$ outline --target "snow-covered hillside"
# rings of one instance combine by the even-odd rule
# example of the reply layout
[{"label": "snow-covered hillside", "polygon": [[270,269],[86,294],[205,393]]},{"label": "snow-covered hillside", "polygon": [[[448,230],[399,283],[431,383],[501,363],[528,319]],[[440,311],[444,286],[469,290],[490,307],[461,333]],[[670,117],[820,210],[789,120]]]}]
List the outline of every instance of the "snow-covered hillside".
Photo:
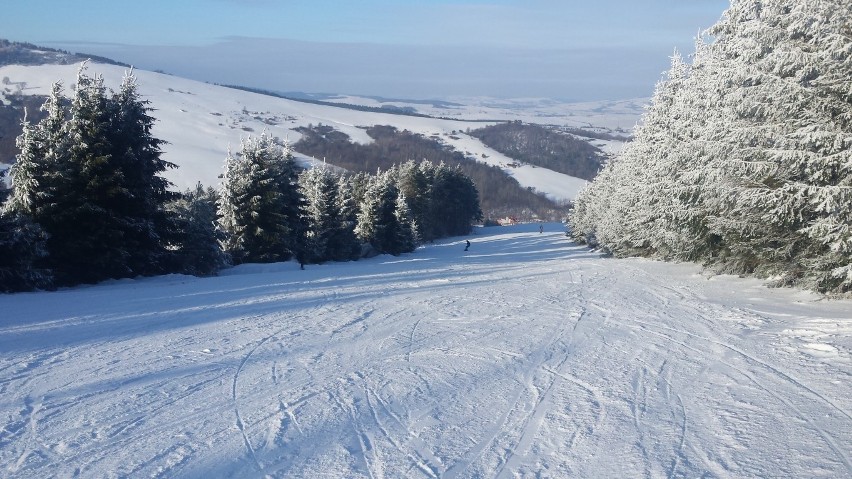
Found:
[{"label": "snow-covered hillside", "polygon": [[297,264],[243,265],[210,279],[176,276],[121,281],[54,292],[0,295],[0,476],[19,478],[64,477],[319,477],[376,478],[645,477],[852,477],[852,301],[826,301],[805,292],[764,289],[757,280],[699,276],[697,266],[603,258],[569,242],[559,226],[550,224],[539,234],[538,225],[479,229],[465,254],[461,238],[422,247],[413,254],[299,269]]},{"label": "snow-covered hillside", "polygon": [[[430,136],[435,136],[476,158],[502,167],[525,187],[532,187],[556,200],[572,199],[585,181],[548,170],[529,167],[511,168],[513,161],[488,148],[475,138],[453,134],[487,124],[462,121],[475,118],[477,105],[468,109],[456,108],[455,115],[459,120],[434,119],[367,112],[292,101],[218,86],[158,73],[136,70],[140,91],[156,110],[154,114],[158,121],[153,132],[156,136],[169,142],[164,148],[164,158],[180,166],[165,175],[181,189],[193,186],[198,180],[207,185],[217,185],[228,148],[238,149],[241,138],[267,130],[273,135],[295,142],[300,136],[293,128],[315,124],[330,125],[347,134],[356,142],[371,142],[363,128],[375,125],[389,125]],[[78,65],[58,65],[24,66],[12,65],[0,67],[0,78],[10,78],[0,88],[0,95],[18,92],[26,94],[47,94],[53,82],[61,80],[68,91],[74,83]],[[617,115],[619,123],[631,128],[642,109],[635,110],[631,121],[630,108],[618,108],[608,116],[606,108],[579,123],[584,124],[600,120],[600,125],[604,125]],[[93,63],[89,68],[91,74],[102,74],[108,87],[116,88],[127,70],[123,67]],[[496,119],[517,119],[518,109],[498,115],[500,109],[492,108],[484,112]],[[453,136],[464,137],[464,141],[452,140]],[[574,114],[566,109],[563,114],[568,117]],[[303,156],[302,161],[317,161]]]}]

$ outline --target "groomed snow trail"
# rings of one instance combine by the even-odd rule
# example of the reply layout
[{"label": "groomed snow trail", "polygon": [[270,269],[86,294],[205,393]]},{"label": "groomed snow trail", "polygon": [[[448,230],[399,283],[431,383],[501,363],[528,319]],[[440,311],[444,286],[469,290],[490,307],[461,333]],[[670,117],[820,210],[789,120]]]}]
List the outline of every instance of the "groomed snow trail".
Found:
[{"label": "groomed snow trail", "polygon": [[568,241],[559,225],[546,225],[544,235],[533,225],[479,230],[464,253],[464,238],[429,245],[409,255],[299,269],[295,264],[245,265],[206,279],[178,276],[122,281],[55,292],[0,296],[0,477],[294,477],[400,478],[631,477],[852,477],[852,301],[825,301],[804,292],[764,289],[757,280],[700,276],[697,266],[602,258]]}]

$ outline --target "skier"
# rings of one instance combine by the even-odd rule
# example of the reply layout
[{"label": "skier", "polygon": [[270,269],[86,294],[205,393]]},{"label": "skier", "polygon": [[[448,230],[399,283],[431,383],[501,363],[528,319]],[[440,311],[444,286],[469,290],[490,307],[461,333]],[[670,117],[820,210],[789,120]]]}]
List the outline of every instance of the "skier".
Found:
[{"label": "skier", "polygon": [[543,233],[543,224],[540,224],[540,234]]},{"label": "skier", "polygon": [[464,251],[468,251],[468,247],[469,248],[471,243],[470,242],[469,240],[466,240],[466,246],[464,250]]}]

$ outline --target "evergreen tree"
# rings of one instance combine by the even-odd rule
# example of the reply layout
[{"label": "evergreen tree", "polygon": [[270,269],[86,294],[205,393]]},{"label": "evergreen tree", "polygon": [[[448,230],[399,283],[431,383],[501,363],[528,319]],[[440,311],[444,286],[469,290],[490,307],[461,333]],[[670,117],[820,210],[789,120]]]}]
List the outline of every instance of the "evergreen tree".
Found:
[{"label": "evergreen tree", "polygon": [[434,229],[429,221],[430,205],[430,188],[434,175],[434,165],[428,161],[423,161],[419,164],[413,161],[408,161],[398,167],[398,184],[400,191],[405,197],[413,220],[417,226],[417,236],[423,241],[430,241],[435,239]]},{"label": "evergreen tree", "polygon": [[213,188],[204,188],[199,182],[194,189],[188,189],[179,197],[168,204],[167,208],[174,219],[175,231],[171,236],[169,271],[198,276],[209,276],[215,274],[228,263],[226,256],[219,246],[224,237],[223,232],[219,229],[217,221],[217,203],[219,195]]},{"label": "evergreen tree", "polygon": [[348,183],[349,185],[349,189],[356,212],[360,206],[365,200],[367,195],[367,191],[372,181],[372,176],[364,172],[359,172],[349,177]]},{"label": "evergreen tree", "polygon": [[169,190],[171,184],[160,174],[177,166],[161,158],[161,147],[165,142],[154,137],[151,133],[154,123],[149,102],[140,98],[135,77],[131,74],[125,76],[119,91],[114,94],[111,100],[112,116],[113,155],[116,167],[121,175],[121,189],[112,202],[111,209],[122,218],[124,246],[129,253],[125,261],[132,274],[153,274],[163,272],[163,262],[166,256],[165,241],[174,226],[165,208],[166,204],[179,196]]},{"label": "evergreen tree", "polygon": [[417,243],[417,227],[404,196],[397,185],[397,173],[395,169],[385,172],[380,172],[372,179],[357,217],[358,221],[355,231],[359,238],[363,241],[370,244],[377,252],[395,255],[413,251]]},{"label": "evergreen tree", "polygon": [[671,257],[681,250],[680,242],[671,234],[663,234],[675,230],[674,225],[685,221],[680,211],[690,211],[676,204],[682,189],[675,177],[677,171],[672,163],[677,159],[675,154],[683,140],[680,128],[685,116],[681,94],[690,70],[676,51],[671,60],[671,67],[663,81],[658,83],[651,103],[634,133],[634,138],[614,161],[609,162],[596,180],[583,190],[576,200],[570,216],[575,238],[619,255],[648,254]]},{"label": "evergreen tree", "polygon": [[462,172],[460,168],[451,168],[442,163],[435,168],[429,189],[429,214],[427,220],[433,237],[436,238],[469,234],[473,223],[482,219],[482,213],[480,208],[477,189],[472,180]]},{"label": "evergreen tree", "polygon": [[361,241],[368,243],[377,251],[381,253],[388,253],[395,250],[396,235],[394,210],[398,191],[393,181],[393,177],[386,172],[379,172],[376,176],[372,177],[361,204],[357,218],[358,222],[355,231]]},{"label": "evergreen tree", "polygon": [[250,262],[270,262],[285,261],[302,252],[299,238],[303,233],[301,214],[301,197],[298,190],[298,168],[288,147],[280,147],[273,138],[264,133],[259,137],[250,137],[242,142],[240,155],[234,156],[229,152],[226,162],[222,195],[219,202],[220,225],[228,236],[223,242],[223,249],[230,254],[235,264]]},{"label": "evergreen tree", "polygon": [[358,259],[361,252],[361,244],[355,232],[358,210],[354,195],[352,182],[344,176],[339,176],[337,183],[336,211],[337,209],[338,226],[333,235],[329,240],[328,249],[331,259],[335,261],[349,261]]},{"label": "evergreen tree", "polygon": [[9,172],[8,169],[0,171],[0,213],[5,206],[8,199],[11,193],[9,188],[7,186],[5,179]]},{"label": "evergreen tree", "polygon": [[420,241],[418,235],[418,229],[407,201],[405,195],[400,191],[396,199],[394,214],[395,239],[392,250],[388,251],[392,254],[397,255],[403,253],[413,252]]},{"label": "evergreen tree", "polygon": [[[13,212],[0,206],[0,292],[6,293],[45,288],[49,288],[52,284],[52,276],[49,271],[38,266],[38,261],[46,255],[45,244],[45,235],[39,226],[30,220],[28,215]],[[0,205],[4,204],[11,194],[10,190],[6,187],[5,178],[7,171],[2,171],[0,175]]]},{"label": "evergreen tree", "polygon": [[305,221],[305,258],[307,262],[316,263],[321,263],[333,258],[330,242],[340,226],[340,217],[339,219],[337,181],[335,177],[327,167],[323,166],[306,170],[299,176],[299,184],[301,193],[304,198],[303,211],[303,217]]},{"label": "evergreen tree", "polygon": [[28,216],[7,212],[0,212],[0,292],[6,293],[48,288],[52,286],[52,275],[49,270],[39,266],[39,262],[47,253],[45,247],[45,234],[41,228],[30,220]]},{"label": "evergreen tree", "polygon": [[117,160],[113,155],[112,111],[102,77],[87,77],[84,69],[80,69],[71,106],[71,117],[63,131],[70,140],[67,163],[60,166],[61,178],[55,208],[49,218],[40,218],[39,223],[46,227],[49,235],[48,244],[51,264],[61,284],[90,283],[109,278],[126,277],[132,273],[125,263],[130,251],[123,245],[125,240],[123,219],[112,208],[113,202],[119,202],[122,191],[122,176]]},{"label": "evergreen tree", "polygon": [[[779,1],[735,1],[722,20],[709,32],[720,37],[712,52],[729,66],[728,75],[719,75],[730,87],[719,103],[720,117],[725,123],[730,154],[720,157],[715,173],[721,188],[714,191],[712,224],[726,246],[725,266],[735,271],[754,272],[762,276],[780,276],[779,284],[802,284],[826,291],[852,292],[852,278],[843,274],[852,262],[852,237],[849,232],[852,177],[849,164],[852,139],[852,104],[849,100],[852,87],[852,40],[848,34],[852,19],[852,6],[845,2],[823,0],[794,5]],[[747,48],[755,43],[764,46],[758,50]]]},{"label": "evergreen tree", "polygon": [[50,94],[41,109],[47,112],[47,118],[34,125],[25,120],[23,124],[22,133],[17,139],[16,144],[19,150],[16,160],[9,171],[13,187],[6,204],[7,210],[17,215],[28,215],[37,220],[49,217],[51,209],[56,202],[61,200],[58,189],[63,168],[67,168],[68,143],[69,139],[63,130],[68,112],[63,105],[62,84],[58,82],[53,85]]}]

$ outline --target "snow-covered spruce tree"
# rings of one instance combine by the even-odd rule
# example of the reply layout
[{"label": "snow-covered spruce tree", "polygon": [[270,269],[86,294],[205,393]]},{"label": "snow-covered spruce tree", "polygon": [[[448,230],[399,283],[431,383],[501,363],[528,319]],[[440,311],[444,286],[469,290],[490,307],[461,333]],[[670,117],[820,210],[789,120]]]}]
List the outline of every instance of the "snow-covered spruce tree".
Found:
[{"label": "snow-covered spruce tree", "polygon": [[711,231],[720,237],[723,248],[718,258],[712,258],[720,270],[776,277],[777,284],[798,284],[823,291],[852,292],[849,266],[852,262],[852,238],[849,231],[852,178],[850,171],[852,136],[852,36],[852,4],[833,0],[821,0],[793,5],[780,1],[743,0],[734,2],[721,21],[709,31],[717,40],[708,48],[719,64],[713,84],[727,86],[710,117],[723,135],[710,172],[706,200]]},{"label": "snow-covered spruce tree", "polygon": [[69,140],[67,164],[60,166],[61,176],[51,215],[37,219],[49,234],[48,247],[50,262],[60,284],[88,283],[110,278],[126,277],[132,273],[124,262],[130,253],[124,245],[125,221],[112,209],[113,201],[119,201],[118,196],[122,194],[122,173],[114,156],[113,113],[102,78],[85,76],[85,67],[81,67],[71,105],[71,117],[63,129]]},{"label": "snow-covered spruce tree", "polygon": [[397,196],[394,211],[396,230],[395,250],[389,252],[395,255],[414,251],[420,242],[418,234],[418,228],[403,192],[399,191]]},{"label": "snow-covered spruce tree", "polygon": [[664,140],[657,144],[656,153],[663,160],[656,164],[659,168],[651,177],[662,177],[664,187],[654,189],[653,193],[661,205],[662,217],[655,225],[658,229],[658,242],[656,246],[660,258],[707,263],[709,258],[717,257],[721,248],[720,239],[710,229],[708,223],[709,212],[706,200],[711,184],[711,166],[718,158],[718,151],[725,148],[725,143],[720,141],[722,128],[712,120],[719,97],[723,93],[710,78],[720,69],[715,56],[708,54],[709,45],[700,36],[696,41],[696,48],[686,81],[676,92],[674,96],[671,127],[656,132],[663,135]]},{"label": "snow-covered spruce tree", "polygon": [[301,237],[303,230],[301,216],[301,199],[297,183],[299,171],[288,146],[281,147],[275,139],[264,132],[261,136],[248,138],[242,142],[240,155],[228,153],[219,207],[220,225],[227,236],[222,245],[224,250],[230,254],[234,263],[287,261],[295,255],[301,255]]},{"label": "snow-covered spruce tree", "polygon": [[606,250],[618,255],[653,254],[665,249],[660,233],[666,212],[671,210],[671,202],[664,201],[672,188],[672,180],[668,156],[673,145],[680,116],[677,111],[677,96],[687,76],[688,68],[676,51],[672,58],[672,65],[665,78],[658,83],[651,103],[634,132],[634,140],[625,147],[618,159],[608,163],[595,182],[589,185],[578,197],[571,215],[573,234],[577,240],[589,243],[594,246],[600,245]]},{"label": "snow-covered spruce tree", "polygon": [[388,180],[388,175],[378,171],[376,176],[367,177],[368,181],[363,191],[358,210],[355,232],[360,241],[370,244],[379,254],[384,252],[383,242],[385,226],[388,217],[392,215],[392,209],[388,205],[388,198],[392,195],[389,191],[392,185]]},{"label": "snow-covered spruce tree", "polygon": [[46,256],[45,240],[46,236],[42,229],[36,224],[32,222],[29,216],[3,210],[0,214],[0,292],[5,293],[51,288],[53,280],[51,272],[40,265],[40,260]]},{"label": "snow-covered spruce tree", "polygon": [[[810,238],[812,252],[803,262],[806,270],[815,272],[813,279],[819,290],[849,293],[852,289],[852,6],[847,2],[817,2],[798,6],[806,11],[808,15],[796,18],[790,27],[805,39],[802,49],[819,59],[820,68],[816,71],[799,72],[802,81],[813,86],[819,93],[813,109],[821,114],[820,118],[834,120],[822,123],[822,131],[799,130],[799,138],[819,154],[815,166],[805,166],[811,183],[805,190],[808,195],[809,203],[815,217],[801,232]],[[818,19],[811,22],[809,18]]]},{"label": "snow-covered spruce tree", "polygon": [[358,172],[348,178],[349,190],[351,194],[356,214],[366,197],[367,191],[373,180],[372,176],[365,172]]},{"label": "snow-covered spruce tree", "polygon": [[7,187],[6,181],[6,177],[9,173],[8,169],[0,170],[0,211],[2,211],[7,200],[11,193],[10,187]]},{"label": "snow-covered spruce tree", "polygon": [[23,124],[22,133],[16,140],[19,153],[16,157],[16,161],[9,172],[12,184],[12,191],[4,207],[13,214],[30,216],[34,221],[47,218],[51,213],[50,209],[58,199],[58,181],[62,176],[62,169],[67,167],[68,138],[64,131],[64,126],[67,119],[68,111],[63,105],[62,84],[58,82],[53,85],[50,94],[41,109],[48,114],[42,121],[34,125],[25,120]]},{"label": "snow-covered spruce tree", "polygon": [[[29,215],[13,212],[0,206],[0,291],[5,293],[47,288],[52,285],[52,275],[49,270],[44,269],[39,266],[38,261],[46,256],[45,241],[46,237],[42,229],[36,224],[32,222]],[[5,177],[7,171],[2,171],[0,175],[0,205],[5,203],[11,192],[6,186]]]},{"label": "snow-covered spruce tree", "polygon": [[228,263],[227,257],[219,246],[225,234],[219,229],[217,221],[217,203],[219,196],[216,190],[210,187],[204,188],[199,182],[194,189],[189,189],[167,205],[175,226],[174,233],[170,236],[169,271],[198,276],[207,276],[214,275]]},{"label": "snow-covered spruce tree", "polygon": [[632,142],[624,151],[624,158],[633,157],[624,163],[630,165],[622,173],[622,184],[616,187],[613,208],[624,212],[625,216],[620,222],[612,212],[609,216],[621,231],[617,236],[617,250],[620,255],[642,254],[668,259],[686,259],[691,253],[693,239],[683,225],[690,223],[697,212],[689,202],[691,195],[688,178],[681,177],[680,173],[691,169],[691,165],[679,165],[681,149],[689,135],[684,129],[686,121],[697,108],[683,92],[691,70],[683,61],[678,52],[671,57],[671,66],[664,80],[657,87],[650,107],[635,132],[636,142]]},{"label": "snow-covered spruce tree", "polygon": [[433,238],[463,235],[470,233],[473,223],[482,219],[482,213],[480,206],[478,192],[472,180],[462,172],[459,167],[452,168],[442,163],[435,167],[429,190],[429,214],[426,221],[431,227]]},{"label": "snow-covered spruce tree", "polygon": [[159,175],[175,165],[161,160],[160,141],[151,134],[154,119],[148,114],[151,109],[138,95],[134,77],[128,74],[119,91],[108,96],[100,76],[86,77],[84,64],[80,71],[66,129],[69,140],[69,173],[62,182],[71,192],[60,211],[60,220],[55,231],[50,231],[49,250],[57,265],[57,276],[64,271],[70,281],[94,282],[104,279],[163,273],[162,262],[165,256],[165,242],[163,238],[169,232],[169,223],[164,210],[165,202],[174,197],[167,189],[169,183]]},{"label": "snow-covered spruce tree", "polygon": [[430,208],[430,186],[433,182],[435,167],[430,161],[423,161],[418,164],[412,160],[399,166],[397,170],[397,183],[400,191],[405,197],[412,219],[417,224],[417,236],[423,241],[431,241],[435,239],[433,228],[429,222]]},{"label": "snow-covered spruce tree", "polygon": [[333,259],[333,241],[339,229],[343,227],[340,215],[344,212],[339,209],[339,202],[338,179],[325,164],[305,171],[299,176],[299,183],[300,191],[304,199],[303,210],[303,215],[305,226],[304,246],[305,250],[305,261],[311,263],[320,263]]},{"label": "snow-covered spruce tree", "polygon": [[166,252],[165,243],[174,226],[165,206],[179,195],[169,190],[170,182],[159,175],[177,166],[162,159],[161,147],[165,142],[151,135],[155,119],[149,114],[152,110],[149,102],[139,96],[136,80],[131,71],[124,79],[118,92],[114,93],[111,99],[112,119],[112,142],[114,165],[121,174],[121,190],[111,201],[111,211],[122,219],[122,241],[127,252],[125,263],[131,274],[157,274],[165,271]]},{"label": "snow-covered spruce tree", "polygon": [[361,241],[368,243],[378,252],[396,255],[414,250],[414,246],[403,240],[417,227],[410,221],[410,212],[407,220],[401,213],[398,217],[397,211],[398,199],[400,195],[395,179],[395,173],[390,171],[379,173],[372,178],[357,216],[358,221],[355,231]]},{"label": "snow-covered spruce tree", "polygon": [[40,223],[51,218],[54,212],[57,199],[62,200],[58,182],[62,177],[62,168],[67,167],[67,136],[62,132],[68,110],[63,106],[62,87],[57,81],[53,86],[50,94],[42,107],[48,116],[35,125],[24,120],[22,134],[16,140],[19,151],[15,163],[9,171],[12,187],[0,212],[0,290],[7,292],[52,288],[54,279],[50,263],[47,259],[47,234]]},{"label": "snow-covered spruce tree", "polygon": [[339,176],[337,182],[337,191],[336,204],[338,224],[328,243],[328,251],[331,259],[335,261],[349,261],[358,259],[361,252],[361,244],[355,232],[358,210],[354,195],[352,181],[344,176]]}]

